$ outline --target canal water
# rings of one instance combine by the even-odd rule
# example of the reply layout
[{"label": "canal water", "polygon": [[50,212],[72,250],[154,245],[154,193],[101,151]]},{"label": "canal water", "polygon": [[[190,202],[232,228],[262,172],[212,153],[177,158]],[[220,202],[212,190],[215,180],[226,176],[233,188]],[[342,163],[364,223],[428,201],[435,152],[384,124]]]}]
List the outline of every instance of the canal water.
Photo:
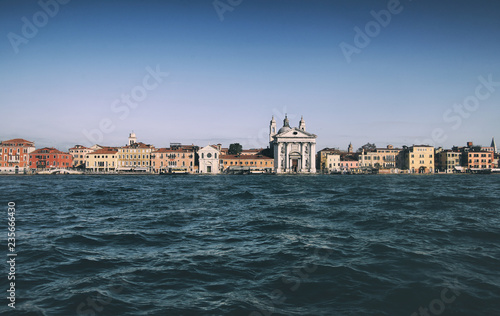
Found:
[{"label": "canal water", "polygon": [[[16,308],[14,314],[6,297],[0,307],[1,315],[262,315],[500,315],[500,175],[476,175],[298,176],[62,176],[0,176],[1,203],[4,214],[2,238],[5,244],[3,257],[7,260],[7,217],[8,201],[16,203]],[[4,275],[0,277],[3,290],[8,296],[8,263],[4,263]]]}]

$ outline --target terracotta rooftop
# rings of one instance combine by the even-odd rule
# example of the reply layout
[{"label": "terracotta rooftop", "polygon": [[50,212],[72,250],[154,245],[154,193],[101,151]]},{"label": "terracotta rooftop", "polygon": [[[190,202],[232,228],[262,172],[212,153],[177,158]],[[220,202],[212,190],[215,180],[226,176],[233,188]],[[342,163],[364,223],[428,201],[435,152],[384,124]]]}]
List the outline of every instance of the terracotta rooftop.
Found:
[{"label": "terracotta rooftop", "polygon": [[160,148],[156,150],[152,153],[179,153],[177,152],[186,153],[193,153],[193,151],[192,149],[184,148],[173,149],[169,148]]},{"label": "terracotta rooftop", "polygon": [[236,155],[222,155],[221,154],[220,159],[240,159],[244,160],[259,159],[270,159],[272,160],[274,158],[266,157],[268,156],[256,155],[240,155],[242,156]]},{"label": "terracotta rooftop", "polygon": [[34,146],[34,142],[29,141],[24,139],[19,138],[15,138],[17,139],[13,139],[4,141],[3,140],[0,144],[5,145],[13,145],[17,144],[30,145]]},{"label": "terracotta rooftop", "polygon": [[132,148],[136,149],[134,148],[149,148],[154,147],[148,144],[145,144],[141,142],[136,142],[138,143],[134,143],[134,144],[121,147],[122,148],[127,149]]},{"label": "terracotta rooftop", "polygon": [[82,145],[75,145],[75,146],[69,149],[69,150],[78,149],[89,149],[89,148]]},{"label": "terracotta rooftop", "polygon": [[87,154],[89,155],[108,154],[116,154],[118,151],[118,149],[111,147],[106,147],[108,148],[103,148],[90,153]]},{"label": "terracotta rooftop", "polygon": [[31,152],[31,155],[36,154],[50,153],[51,154],[68,154],[69,156],[69,153],[59,151],[58,149],[51,147],[47,147],[43,148],[37,149],[35,151]]}]

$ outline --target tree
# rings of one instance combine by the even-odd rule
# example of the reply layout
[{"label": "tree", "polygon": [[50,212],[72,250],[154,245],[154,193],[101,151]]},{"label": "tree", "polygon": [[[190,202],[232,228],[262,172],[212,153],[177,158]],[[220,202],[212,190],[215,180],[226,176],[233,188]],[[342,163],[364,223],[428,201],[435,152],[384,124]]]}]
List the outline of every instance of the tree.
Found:
[{"label": "tree", "polygon": [[242,145],[241,145],[238,143],[234,143],[229,145],[228,154],[233,155],[237,155],[241,153],[242,149]]},{"label": "tree", "polygon": [[358,148],[357,152],[362,152],[364,148],[365,151],[371,151],[376,149],[377,148],[375,144],[368,143],[362,146],[363,147]]}]

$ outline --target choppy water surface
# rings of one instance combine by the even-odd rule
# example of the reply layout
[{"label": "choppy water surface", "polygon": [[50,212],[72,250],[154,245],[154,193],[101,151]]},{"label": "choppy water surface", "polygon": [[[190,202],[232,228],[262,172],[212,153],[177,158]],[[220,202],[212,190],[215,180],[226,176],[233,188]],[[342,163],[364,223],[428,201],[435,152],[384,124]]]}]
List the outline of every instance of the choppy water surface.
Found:
[{"label": "choppy water surface", "polygon": [[[370,315],[472,315],[500,315],[500,176],[495,175],[397,176],[76,176],[0,176],[1,200],[6,218],[8,200],[17,203],[17,301],[15,315]],[[7,285],[7,267],[4,262],[4,275],[0,277],[5,292]],[[0,314],[11,313],[4,298]],[[7,223],[5,219],[2,241],[6,244]]]}]

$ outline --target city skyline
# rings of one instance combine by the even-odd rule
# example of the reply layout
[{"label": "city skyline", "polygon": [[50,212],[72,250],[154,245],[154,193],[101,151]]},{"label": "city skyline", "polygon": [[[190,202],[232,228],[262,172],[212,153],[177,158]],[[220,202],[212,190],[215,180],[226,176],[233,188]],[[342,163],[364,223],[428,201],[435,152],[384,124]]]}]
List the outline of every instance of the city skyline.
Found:
[{"label": "city skyline", "polygon": [[279,124],[287,112],[292,126],[297,126],[302,114],[310,131],[317,135],[318,149],[325,147],[346,148],[350,142],[357,148],[368,142],[384,148],[388,143],[397,146],[427,143],[439,147],[463,146],[467,140],[485,146],[499,133],[500,101],[500,44],[493,39],[500,31],[499,4],[491,2],[442,1],[438,3],[427,1],[290,1],[286,2],[242,1],[183,1],[111,2],[43,1],[3,1],[0,5],[1,52],[0,99],[4,121],[0,128],[0,139],[24,138],[35,141],[37,148],[51,146],[65,151],[76,144],[94,145],[85,134],[104,129],[101,145],[122,146],[132,129],[143,142],[166,148],[170,142],[204,145],[211,143],[240,143],[246,148],[267,146],[268,122],[273,114]]}]

